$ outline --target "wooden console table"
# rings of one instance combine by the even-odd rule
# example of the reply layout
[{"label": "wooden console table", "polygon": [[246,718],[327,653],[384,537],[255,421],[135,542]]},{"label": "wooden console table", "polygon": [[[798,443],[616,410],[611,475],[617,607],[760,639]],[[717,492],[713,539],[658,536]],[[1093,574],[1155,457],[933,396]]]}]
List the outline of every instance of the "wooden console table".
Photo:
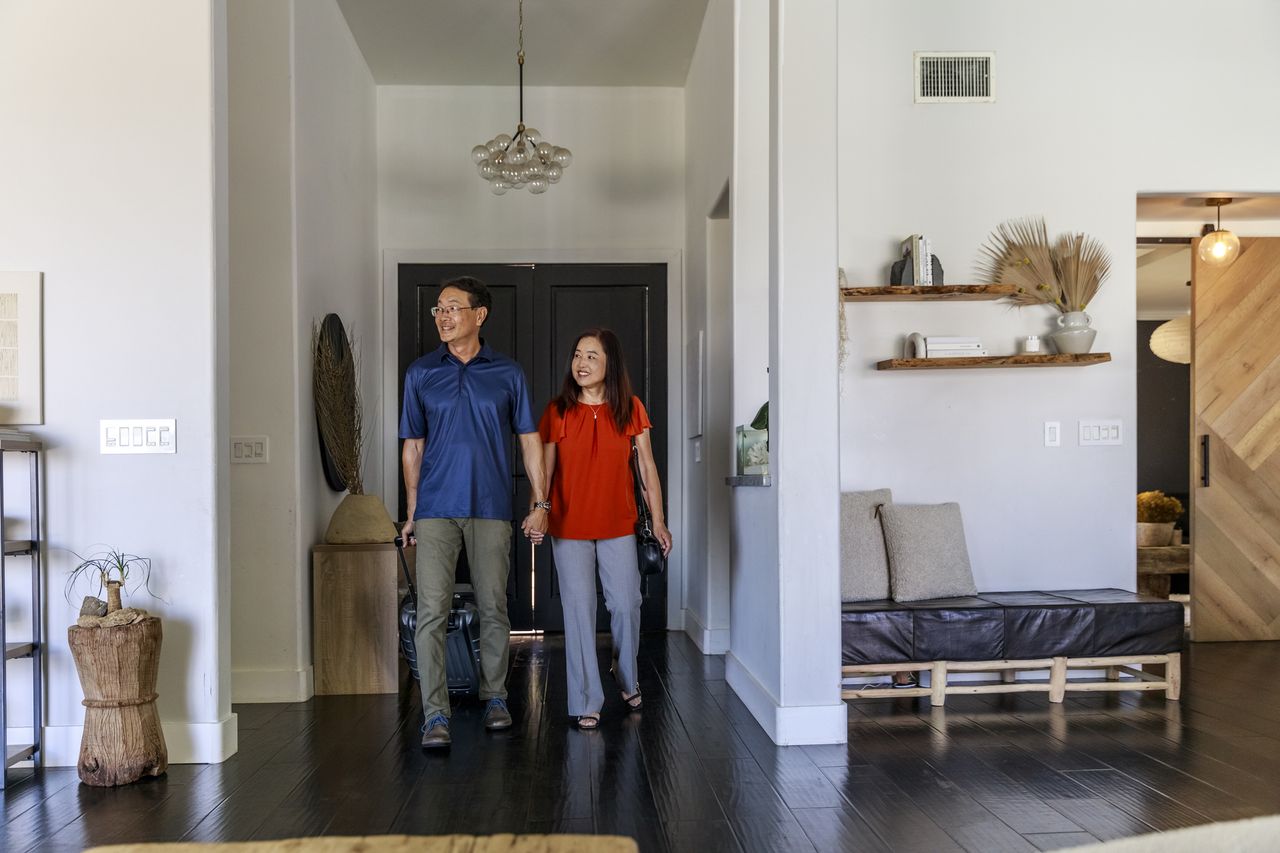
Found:
[{"label": "wooden console table", "polygon": [[313,655],[315,690],[317,695],[388,693],[397,693],[399,660],[398,615],[400,570],[394,545],[387,543],[367,545],[319,545],[312,548],[313,566]]},{"label": "wooden console table", "polygon": [[1170,591],[1170,576],[1175,575],[1184,575],[1190,572],[1190,544],[1137,548],[1137,584],[1139,593],[1168,599]]}]

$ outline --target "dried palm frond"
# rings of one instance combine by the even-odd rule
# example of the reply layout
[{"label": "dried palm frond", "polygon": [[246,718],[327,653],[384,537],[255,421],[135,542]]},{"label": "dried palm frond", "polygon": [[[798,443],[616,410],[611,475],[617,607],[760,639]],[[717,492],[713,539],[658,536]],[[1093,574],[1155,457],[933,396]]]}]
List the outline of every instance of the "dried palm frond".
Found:
[{"label": "dried palm frond", "polygon": [[318,424],[321,436],[339,474],[351,494],[363,494],[361,467],[363,442],[362,414],[354,340],[348,337],[346,353],[316,324],[313,328],[313,352],[314,356],[313,389]]},{"label": "dried palm frond", "polygon": [[1059,235],[1055,243],[1054,251],[1061,274],[1059,287],[1065,311],[1083,311],[1096,294],[1110,270],[1110,258],[1102,244],[1093,238],[1080,233]]},{"label": "dried palm frond", "polygon": [[1082,310],[1095,295],[1109,273],[1110,259],[1101,242],[1081,234],[1061,235],[1051,243],[1044,220],[1037,217],[1011,220],[1000,224],[983,247],[977,267],[978,278],[986,283],[1014,285],[1017,291],[1009,299],[1017,306],[1050,304],[1063,313]]}]

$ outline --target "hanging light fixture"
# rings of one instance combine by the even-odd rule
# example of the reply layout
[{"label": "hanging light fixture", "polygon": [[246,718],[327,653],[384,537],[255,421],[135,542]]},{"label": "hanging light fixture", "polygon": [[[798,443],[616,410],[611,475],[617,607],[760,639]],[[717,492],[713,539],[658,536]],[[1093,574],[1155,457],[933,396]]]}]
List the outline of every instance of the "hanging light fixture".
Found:
[{"label": "hanging light fixture", "polygon": [[1231,231],[1222,229],[1221,222],[1221,207],[1232,202],[1232,197],[1205,198],[1205,205],[1217,207],[1217,227],[1212,229],[1207,225],[1199,244],[1198,255],[1201,261],[1209,265],[1223,267],[1233,262],[1239,254],[1240,244],[1239,238]]},{"label": "hanging light fixture", "polygon": [[481,177],[488,182],[494,195],[503,195],[510,189],[527,188],[531,194],[541,194],[561,179],[563,172],[572,162],[572,154],[568,148],[555,146],[543,138],[537,129],[525,127],[523,112],[523,68],[525,60],[523,45],[523,0],[519,1],[519,29],[517,58],[519,77],[519,120],[514,135],[503,133],[472,149],[471,155]]},{"label": "hanging light fixture", "polygon": [[1191,364],[1191,319],[1189,315],[1181,315],[1158,326],[1150,336],[1149,345],[1152,352],[1158,357],[1167,361],[1182,364]]}]

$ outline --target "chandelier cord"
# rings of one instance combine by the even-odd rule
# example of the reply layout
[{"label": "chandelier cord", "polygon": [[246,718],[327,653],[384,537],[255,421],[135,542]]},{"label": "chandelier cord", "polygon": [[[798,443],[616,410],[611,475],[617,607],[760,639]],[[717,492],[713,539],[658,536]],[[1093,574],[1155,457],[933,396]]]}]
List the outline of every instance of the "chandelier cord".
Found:
[{"label": "chandelier cord", "polygon": [[523,68],[525,59],[525,55],[523,45],[523,0],[519,0],[518,9],[519,22],[518,27],[518,52],[517,57],[518,61],[519,97],[519,126],[517,136],[521,135],[524,127],[523,114]]}]

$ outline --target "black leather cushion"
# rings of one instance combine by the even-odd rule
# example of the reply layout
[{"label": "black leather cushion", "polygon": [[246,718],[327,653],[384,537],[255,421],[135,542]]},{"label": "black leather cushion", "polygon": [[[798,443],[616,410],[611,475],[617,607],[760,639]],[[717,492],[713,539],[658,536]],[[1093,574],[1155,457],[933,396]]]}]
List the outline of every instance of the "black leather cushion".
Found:
[{"label": "black leather cushion", "polygon": [[1183,605],[1110,588],[1047,592],[997,592],[968,597],[901,603],[885,600],[843,605],[842,657],[846,665],[944,660],[1022,660],[1056,656],[1095,657],[1180,652],[1183,645]]},{"label": "black leather cushion", "polygon": [[1095,614],[1095,626],[1093,642],[1087,656],[1110,656],[1177,653],[1183,649],[1185,611],[1181,603],[1114,589],[1066,590],[1056,595],[1092,604]]},{"label": "black leather cushion", "polygon": [[842,617],[842,660],[847,664],[896,663],[914,661],[913,624],[912,613],[888,600],[884,609],[877,610],[872,607],[873,602],[862,602],[844,605]]},{"label": "black leather cushion", "polygon": [[1091,654],[1095,624],[1095,611],[1091,605],[1055,594],[1042,592],[997,592],[981,594],[984,599],[998,603],[1003,607],[1005,622],[1006,658],[1020,660],[1060,656],[1076,657]]}]

